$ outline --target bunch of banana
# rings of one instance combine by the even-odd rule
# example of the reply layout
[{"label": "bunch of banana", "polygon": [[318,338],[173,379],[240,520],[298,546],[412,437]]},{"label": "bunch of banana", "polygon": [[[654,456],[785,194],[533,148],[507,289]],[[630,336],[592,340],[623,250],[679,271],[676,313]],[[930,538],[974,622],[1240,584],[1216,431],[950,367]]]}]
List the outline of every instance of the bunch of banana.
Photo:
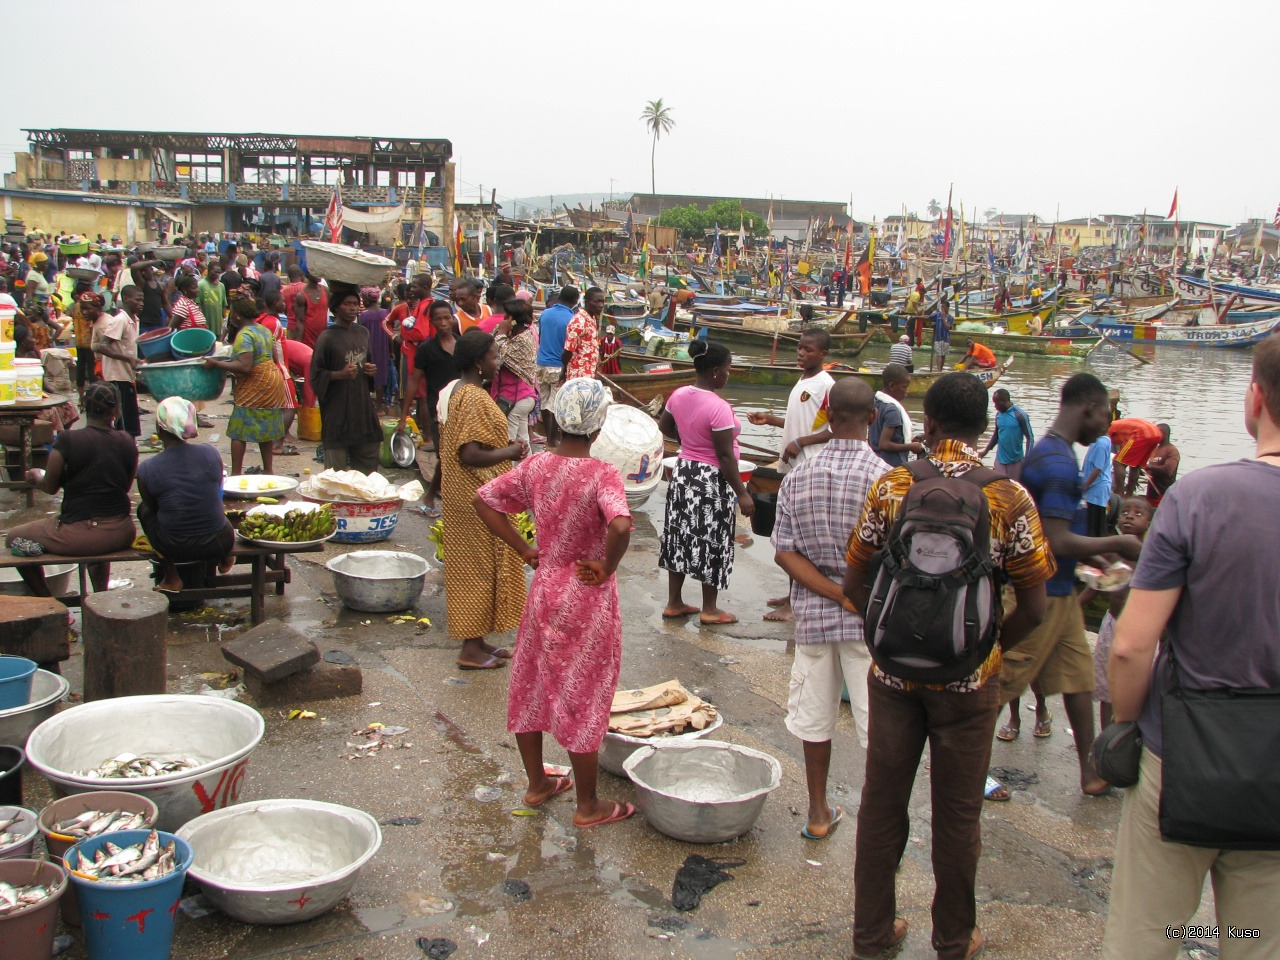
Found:
[{"label": "bunch of banana", "polygon": [[[536,526],[529,512],[525,511],[514,516],[515,525],[522,536],[531,544],[535,542],[536,536]],[[435,551],[437,561],[444,561],[444,518],[440,517],[428,530],[427,538],[436,544]]]},{"label": "bunch of banana", "polygon": [[329,504],[311,511],[293,509],[281,516],[266,512],[253,512],[246,514],[239,527],[240,533],[248,539],[276,542],[303,542],[321,539],[333,533],[336,527],[336,520]]}]

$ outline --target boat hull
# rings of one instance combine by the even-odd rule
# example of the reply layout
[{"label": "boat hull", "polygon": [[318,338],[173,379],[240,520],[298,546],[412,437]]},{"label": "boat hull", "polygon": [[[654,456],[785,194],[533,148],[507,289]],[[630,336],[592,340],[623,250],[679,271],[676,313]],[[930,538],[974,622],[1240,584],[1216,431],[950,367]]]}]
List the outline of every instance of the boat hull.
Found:
[{"label": "boat hull", "polygon": [[1102,321],[1095,326],[1110,338],[1121,341],[1150,342],[1201,347],[1247,347],[1266,339],[1280,326],[1280,320],[1267,319],[1262,321],[1247,323],[1199,325],[1195,326],[1151,324],[1121,324]]}]

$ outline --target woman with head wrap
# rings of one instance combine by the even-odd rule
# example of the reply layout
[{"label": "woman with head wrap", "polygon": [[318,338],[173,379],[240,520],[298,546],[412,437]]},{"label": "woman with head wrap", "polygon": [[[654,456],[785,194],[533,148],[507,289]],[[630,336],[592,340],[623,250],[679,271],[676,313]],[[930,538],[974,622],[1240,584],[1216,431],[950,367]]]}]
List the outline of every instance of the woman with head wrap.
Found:
[{"label": "woman with head wrap", "polygon": [[677,388],[671,395],[658,423],[664,434],[680,443],[680,454],[667,490],[665,518],[658,565],[669,572],[669,597],[662,616],[671,619],[698,613],[700,608],[683,603],[682,590],[687,574],[702,582],[701,624],[707,625],[735,623],[737,617],[717,607],[718,591],[727,587],[734,557],[735,503],[748,518],[755,507],[739,475],[737,435],[742,429],[731,406],[717,394],[730,379],[731,355],[724,346],[695,339],[688,348],[698,375],[694,385]]},{"label": "woman with head wrap", "polygon": [[320,405],[325,468],[340,470],[354,469],[367,474],[377,471],[382,434],[371,390],[377,367],[370,361],[370,334],[357,320],[360,308],[359,289],[351,284],[334,281],[329,284],[328,303],[333,312],[334,323],[321,332],[315,342],[311,363],[311,386]]},{"label": "woman with head wrap", "polygon": [[238,287],[232,295],[229,326],[234,335],[231,360],[205,357],[204,367],[223,369],[234,375],[233,394],[234,407],[226,432],[231,441],[232,475],[241,474],[247,443],[258,444],[263,463],[262,471],[269,474],[273,468],[273,443],[284,436],[284,409],[287,403],[284,379],[274,360],[273,339],[269,330],[255,322],[259,312],[255,299]]},{"label": "woman with head wrap", "polygon": [[[129,493],[139,460],[134,438],[112,427],[120,402],[120,394],[112,383],[99,381],[89,385],[85,392],[85,413],[88,423],[83,429],[63,431],[56,438],[45,468],[27,471],[26,480],[50,496],[61,490],[63,495],[59,517],[49,517],[10,529],[5,543],[17,555],[36,556],[46,553],[71,556],[92,556],[124,549],[132,543],[136,531],[130,515]],[[42,567],[25,567],[18,570],[32,595],[50,596]],[[87,568],[95,591],[106,591],[109,579],[109,564],[92,564]]]},{"label": "woman with head wrap", "polygon": [[161,558],[162,578],[155,589],[166,592],[180,591],[183,585],[176,564],[204,561],[220,564],[218,572],[227,573],[233,564],[234,530],[225,515],[222,501],[223,463],[214,445],[186,442],[197,437],[196,410],[192,402],[176,396],[161,401],[156,410],[157,431],[163,446],[162,452],[142,463],[137,470],[137,483],[141,501],[137,509],[138,520],[151,545]]},{"label": "woman with head wrap", "polygon": [[460,378],[448,384],[439,396],[439,457],[445,533],[445,588],[449,636],[463,642],[456,663],[462,669],[490,669],[503,666],[511,655],[507,650],[494,647],[484,641],[486,634],[509,631],[519,623],[527,592],[521,557],[489,533],[475,511],[476,489],[505,472],[528,454],[528,444],[508,442],[507,420],[484,387],[497,373],[497,350],[493,337],[475,328],[458,339],[453,356]]},{"label": "woman with head wrap", "polygon": [[500,305],[505,315],[494,330],[499,352],[499,373],[492,387],[493,396],[506,411],[508,422],[509,439],[529,442],[529,420],[538,398],[536,357],[538,346],[532,327],[534,317],[531,303],[513,296]]},{"label": "woman with head wrap", "polygon": [[[517,641],[508,698],[508,730],[515,734],[529,783],[524,802],[533,807],[577,785],[574,826],[587,827],[623,820],[635,811],[631,804],[602,801],[596,795],[597,753],[606,731],[622,658],[622,628],[615,571],[628,546],[632,525],[622,479],[616,466],[591,457],[590,449],[605,420],[611,397],[602,383],[590,378],[574,378],[562,385],[552,404],[563,439],[554,451],[533,456],[479,489],[474,504],[484,524],[535,569]],[[543,765],[543,732],[549,732],[570,754],[574,777],[549,775]],[[530,509],[538,519],[536,546],[526,543],[507,515]]]}]

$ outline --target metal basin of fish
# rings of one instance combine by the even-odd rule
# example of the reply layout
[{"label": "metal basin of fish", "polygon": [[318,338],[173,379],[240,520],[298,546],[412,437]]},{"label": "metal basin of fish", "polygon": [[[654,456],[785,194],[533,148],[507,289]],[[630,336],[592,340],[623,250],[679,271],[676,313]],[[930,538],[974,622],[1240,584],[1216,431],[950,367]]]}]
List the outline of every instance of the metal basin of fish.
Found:
[{"label": "metal basin of fish", "polygon": [[414,604],[422,592],[429,563],[417,554],[399,551],[363,550],[340,555],[330,560],[326,565],[333,575],[336,591],[344,606],[357,611],[379,613],[405,610]]},{"label": "metal basin of fish", "polygon": [[381,832],[376,820],[365,812],[340,805],[301,799],[273,799],[242,804],[200,816],[180,828],[177,835],[191,845],[195,857],[188,873],[200,883],[206,897],[223,912],[242,922],[260,924],[287,924],[309,920],[331,909],[350,892],[364,866],[380,848]]},{"label": "metal basin of fish", "polygon": [[697,740],[639,749],[624,763],[624,769],[635,785],[637,805],[651,826],[667,836],[693,843],[716,843],[731,840],[749,831],[760,814],[769,793],[779,785],[781,774],[780,762],[767,754],[734,744],[716,741]]},{"label": "metal basin of fish", "polygon": [[26,705],[0,711],[0,743],[24,747],[32,731],[41,723],[54,715],[58,702],[66,697],[71,686],[64,677],[45,670],[37,670],[33,677],[30,697]]},{"label": "metal basin of fish", "polygon": [[[141,794],[156,804],[159,812],[155,827],[171,832],[195,816],[236,803],[243,785],[250,755],[264,734],[264,722],[258,711],[238,702],[201,696],[168,694],[117,698],[78,705],[57,714],[36,727],[28,741],[28,761],[47,778],[58,797],[90,791],[117,790]],[[109,779],[89,777],[77,772],[91,769],[125,752],[152,758],[194,758],[198,765],[173,773],[149,777]]]},{"label": "metal basin of fish", "polygon": [[723,723],[723,716],[718,713],[712,723],[702,730],[693,730],[680,734],[664,735],[642,738],[634,737],[610,731],[606,733],[599,755],[599,765],[608,772],[616,776],[624,778],[628,776],[624,769],[625,762],[635,751],[647,746],[661,747],[666,744],[688,742],[703,738],[719,728]]}]

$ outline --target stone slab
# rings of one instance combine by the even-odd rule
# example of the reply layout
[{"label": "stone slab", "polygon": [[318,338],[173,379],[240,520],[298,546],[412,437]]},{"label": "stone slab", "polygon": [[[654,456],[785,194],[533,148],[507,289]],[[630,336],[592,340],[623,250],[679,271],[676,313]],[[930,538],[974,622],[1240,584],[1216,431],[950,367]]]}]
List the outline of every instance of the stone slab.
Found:
[{"label": "stone slab", "polygon": [[276,683],[265,683],[252,673],[246,671],[245,678],[246,689],[260,707],[299,707],[311,701],[330,700],[359,695],[363,687],[362,673],[358,665],[339,665],[323,662],[314,667],[291,675]]},{"label": "stone slab", "polygon": [[277,619],[269,619],[250,630],[223,644],[220,649],[227,660],[243,669],[247,678],[254,677],[264,684],[277,683],[320,662],[320,654],[315,644],[301,633]]},{"label": "stone slab", "polygon": [[42,664],[68,660],[70,656],[70,646],[67,608],[56,599],[37,597],[6,597],[0,598],[0,653],[23,657]]}]

